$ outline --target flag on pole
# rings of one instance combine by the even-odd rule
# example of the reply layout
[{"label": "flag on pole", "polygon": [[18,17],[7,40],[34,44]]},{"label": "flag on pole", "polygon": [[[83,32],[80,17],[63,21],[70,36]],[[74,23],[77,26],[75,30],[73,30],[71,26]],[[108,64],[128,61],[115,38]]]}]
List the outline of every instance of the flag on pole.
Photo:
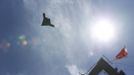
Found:
[{"label": "flag on pole", "polygon": [[121,59],[127,56],[128,54],[128,52],[126,48],[124,48],[126,47],[122,48],[118,54],[116,55],[116,59]]}]

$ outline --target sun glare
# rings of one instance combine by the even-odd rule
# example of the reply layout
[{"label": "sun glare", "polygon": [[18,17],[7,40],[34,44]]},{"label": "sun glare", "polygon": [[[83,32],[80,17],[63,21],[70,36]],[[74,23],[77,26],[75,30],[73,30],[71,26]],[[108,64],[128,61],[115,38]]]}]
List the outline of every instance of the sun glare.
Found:
[{"label": "sun glare", "polygon": [[97,20],[92,24],[94,24],[92,28],[91,26],[91,36],[92,38],[97,40],[100,41],[106,42],[110,41],[114,38],[115,34],[115,29],[111,20],[102,18],[101,18]]}]

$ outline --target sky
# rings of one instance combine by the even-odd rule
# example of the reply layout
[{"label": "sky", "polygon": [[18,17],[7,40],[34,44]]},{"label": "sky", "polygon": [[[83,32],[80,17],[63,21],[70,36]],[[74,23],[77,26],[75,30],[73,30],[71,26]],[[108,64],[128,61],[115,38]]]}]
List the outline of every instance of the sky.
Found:
[{"label": "sky", "polygon": [[[56,75],[54,74],[61,75],[79,75],[79,72],[86,73],[90,68],[93,65],[104,55],[114,64],[110,64],[114,67],[118,67],[120,71],[121,69],[128,75],[134,74],[134,60],[133,56],[134,50],[134,39],[133,41],[134,36],[133,31],[134,33],[134,27],[133,23],[134,17],[134,0],[0,0],[0,75]],[[104,41],[99,41],[96,39],[92,38],[90,31],[95,24],[96,21],[99,17],[112,20],[113,25],[115,28],[114,38],[106,42]],[[117,61],[113,61],[116,55],[125,44],[128,51],[128,55],[127,57]],[[51,23],[55,25],[55,28],[45,26],[41,26],[43,18],[42,13],[45,12],[47,17],[51,18]]]}]

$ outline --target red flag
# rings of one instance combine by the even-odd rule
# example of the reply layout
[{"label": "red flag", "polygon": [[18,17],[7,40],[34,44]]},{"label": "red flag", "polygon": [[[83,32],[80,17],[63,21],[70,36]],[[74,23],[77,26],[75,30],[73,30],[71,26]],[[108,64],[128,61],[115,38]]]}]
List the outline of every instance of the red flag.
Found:
[{"label": "red flag", "polygon": [[126,48],[124,48],[126,47],[122,48],[120,52],[116,55],[116,59],[121,59],[127,56],[128,54],[128,52]]}]

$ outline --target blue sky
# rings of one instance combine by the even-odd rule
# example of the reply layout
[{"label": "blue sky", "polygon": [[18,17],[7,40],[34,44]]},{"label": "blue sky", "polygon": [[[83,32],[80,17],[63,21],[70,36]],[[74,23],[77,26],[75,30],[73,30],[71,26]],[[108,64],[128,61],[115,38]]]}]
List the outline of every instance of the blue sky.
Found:
[{"label": "blue sky", "polygon": [[[123,70],[127,75],[130,75],[134,73],[133,71],[134,67],[133,63],[134,63],[133,53],[134,45],[133,47],[134,42],[133,37],[134,39],[134,33],[133,35],[134,29],[133,20],[134,14],[133,16],[134,10],[134,1],[132,0],[75,0],[20,0],[13,0],[15,1],[7,0],[1,0],[0,3],[0,75],[56,75],[54,74],[61,75],[77,75],[81,72],[84,73],[95,63],[104,55],[108,57],[111,61],[120,50],[122,48],[126,45],[128,52],[128,56],[121,60],[117,61],[113,61],[113,66]],[[113,19],[116,24],[114,25],[117,29],[115,37],[111,42],[106,43],[97,41],[90,38],[89,30],[92,25],[92,19],[98,16],[109,17]],[[42,14],[44,11],[46,13],[47,17],[51,18],[51,22],[57,26],[54,28],[48,27],[44,27],[40,26],[43,18]]]}]

